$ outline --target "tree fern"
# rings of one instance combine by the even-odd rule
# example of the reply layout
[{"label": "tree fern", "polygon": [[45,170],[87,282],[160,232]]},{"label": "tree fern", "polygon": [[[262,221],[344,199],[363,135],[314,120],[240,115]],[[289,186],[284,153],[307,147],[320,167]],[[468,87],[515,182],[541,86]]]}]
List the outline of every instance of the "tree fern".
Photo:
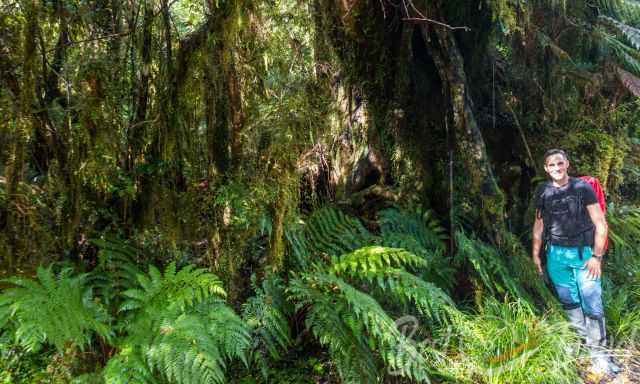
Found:
[{"label": "tree fern", "polygon": [[614,26],[626,39],[635,49],[640,49],[640,30],[630,25],[624,23],[611,17],[605,16],[601,16],[603,20],[604,20]]},{"label": "tree fern", "polygon": [[148,275],[138,274],[139,288],[127,290],[123,294],[127,299],[121,307],[122,312],[136,309],[153,310],[166,307],[168,303],[181,309],[203,301],[211,297],[226,298],[226,293],[223,288],[221,280],[204,269],[197,269],[189,265],[176,272],[176,266],[174,261],[166,269],[163,276],[155,266],[150,266]]},{"label": "tree fern", "polygon": [[598,0],[598,4],[603,15],[607,15],[628,24],[634,25],[640,22],[640,3],[635,0]]},{"label": "tree fern", "polygon": [[234,313],[232,309],[221,303],[201,303],[188,313],[181,314],[175,318],[167,318],[162,321],[153,341],[146,349],[146,359],[148,364],[170,382],[181,383],[193,383],[208,382],[221,383],[225,382],[225,374],[226,362],[236,358],[246,363],[245,352],[250,343],[250,336],[248,330],[240,317]]},{"label": "tree fern", "polygon": [[66,343],[71,342],[81,348],[89,344],[95,335],[108,339],[112,336],[109,324],[110,318],[104,309],[94,301],[92,291],[87,285],[87,274],[74,275],[71,269],[65,268],[56,277],[51,267],[47,268],[40,267],[37,271],[38,280],[16,277],[3,280],[15,286],[8,289],[0,295],[0,326],[8,321],[15,322],[15,339],[29,351],[37,351],[45,343],[54,345],[59,351],[63,350]]},{"label": "tree fern", "polygon": [[109,360],[103,371],[103,376],[107,384],[158,384],[163,382],[155,376],[146,362],[143,357],[142,348],[139,346],[125,344],[120,350],[120,352]]},{"label": "tree fern", "polygon": [[596,34],[603,37],[602,41],[613,51],[621,66],[631,72],[618,67],[616,71],[621,82],[630,92],[636,96],[640,96],[640,79],[636,76],[640,75],[640,29],[637,28],[640,23],[640,3],[629,0],[600,0],[600,5],[603,12],[599,17],[603,22],[602,24],[616,31],[619,36],[614,36],[602,30]]},{"label": "tree fern", "polygon": [[293,267],[299,269],[306,269],[310,266],[311,258],[311,247],[309,244],[305,235],[304,226],[299,223],[294,223],[294,224],[287,226],[284,231],[284,237],[287,243],[289,252],[289,256],[288,260]]},{"label": "tree fern", "polygon": [[355,274],[359,272],[374,272],[387,269],[388,267],[397,266],[420,267],[428,264],[425,260],[403,249],[389,248],[378,246],[371,246],[358,249],[350,253],[344,255],[332,257],[332,262],[329,271],[333,273],[348,272]]},{"label": "tree fern", "polygon": [[417,312],[434,325],[446,322],[450,313],[456,310],[450,297],[436,286],[411,273],[423,271],[444,260],[440,256],[444,250],[446,237],[443,230],[429,212],[390,210],[382,211],[379,219],[383,243],[399,244],[397,249],[370,245],[381,241],[366,230],[359,221],[331,208],[324,208],[314,212],[302,229],[292,230],[288,238],[293,253],[302,257],[322,254],[322,258],[310,259],[301,270],[306,272],[293,274],[287,291],[288,297],[305,316],[307,327],[328,350],[342,381],[358,383],[379,382],[383,374],[381,370],[383,366],[416,381],[427,381],[431,372],[423,351],[419,350],[399,332],[394,323],[375,297],[406,305],[414,305]]}]

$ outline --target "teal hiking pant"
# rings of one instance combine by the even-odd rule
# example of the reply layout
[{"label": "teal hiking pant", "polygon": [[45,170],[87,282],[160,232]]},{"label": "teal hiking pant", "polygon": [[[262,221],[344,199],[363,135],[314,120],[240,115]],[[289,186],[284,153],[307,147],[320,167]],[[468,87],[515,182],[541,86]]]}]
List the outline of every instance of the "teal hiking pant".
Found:
[{"label": "teal hiking pant", "polygon": [[560,302],[566,310],[582,307],[584,314],[594,319],[602,319],[604,316],[604,310],[602,300],[601,278],[593,278],[588,276],[588,270],[584,266],[587,260],[591,257],[592,251],[590,247],[583,247],[582,256],[581,261],[577,247],[569,247],[553,245],[548,245],[547,250],[547,270],[555,289]]}]

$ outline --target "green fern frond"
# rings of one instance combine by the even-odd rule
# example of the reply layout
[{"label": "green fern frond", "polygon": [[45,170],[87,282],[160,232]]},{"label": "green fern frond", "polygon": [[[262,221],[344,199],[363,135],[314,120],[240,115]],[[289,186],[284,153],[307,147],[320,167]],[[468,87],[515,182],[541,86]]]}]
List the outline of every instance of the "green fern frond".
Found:
[{"label": "green fern frond", "polygon": [[446,231],[435,217],[431,210],[401,210],[393,208],[389,208],[381,211],[379,214],[379,219],[381,234],[385,243],[392,241],[400,234],[409,235],[416,239],[423,248],[428,250],[445,249],[448,238]]},{"label": "green fern frond", "polygon": [[251,277],[256,294],[252,297],[242,306],[243,312],[243,319],[252,333],[252,359],[260,368],[266,378],[268,359],[278,359],[292,342],[289,325],[287,319],[293,310],[286,300],[282,278],[272,275],[265,277],[260,287],[255,286],[255,276]]},{"label": "green fern frond", "polygon": [[139,351],[139,347],[135,346],[127,346],[119,351],[119,353],[110,359],[104,369],[102,374],[106,384],[156,384],[160,383],[153,373],[148,367],[146,361],[142,358],[143,354]]},{"label": "green fern frond", "polygon": [[[292,298],[303,305],[310,305],[312,309],[316,302],[322,302],[320,298],[332,294],[336,303],[341,300],[345,302],[346,306],[355,317],[364,327],[370,340],[379,352],[387,367],[395,371],[401,376],[410,378],[419,382],[429,381],[430,367],[420,350],[398,330],[395,323],[373,297],[355,288],[339,277],[324,273],[318,272],[309,274],[303,274],[292,281],[290,288]],[[313,329],[314,323],[308,325]]]},{"label": "green fern frond", "polygon": [[329,255],[340,255],[369,244],[373,241],[373,237],[369,231],[364,227],[360,221],[347,215],[340,211],[329,207],[325,207],[314,212],[308,220],[305,226],[305,233],[306,241],[312,252]]},{"label": "green fern frond", "polygon": [[383,271],[374,272],[370,272],[363,276],[369,283],[374,284],[393,299],[397,300],[403,303],[409,302],[413,303],[418,312],[432,323],[443,324],[449,322],[449,316],[457,312],[455,304],[449,295],[440,288],[433,284],[425,281],[414,275],[404,270],[400,269],[391,268]]},{"label": "green fern frond", "polygon": [[104,309],[93,300],[92,290],[87,287],[87,274],[74,275],[72,269],[63,269],[56,277],[51,268],[40,267],[37,271],[38,280],[23,278],[10,278],[3,281],[15,286],[4,291],[0,296],[0,312],[6,321],[15,322],[15,339],[29,351],[37,351],[45,342],[54,345],[58,350],[62,350],[67,342],[72,342],[81,348],[89,344],[95,334],[109,340],[111,337],[110,318]]},{"label": "green fern frond", "polygon": [[145,354],[146,362],[170,382],[183,383],[192,383],[207,382],[222,383],[226,381],[224,372],[228,361],[238,359],[246,363],[246,351],[250,345],[250,336],[245,324],[229,307],[223,304],[217,304],[201,303],[194,312],[179,315],[176,319],[166,319],[160,324],[159,331],[153,343],[149,346]]},{"label": "green fern frond", "polygon": [[376,286],[387,294],[391,294],[393,298],[404,302],[408,301],[414,303],[421,314],[431,320],[443,323],[446,319],[447,310],[452,310],[456,307],[450,297],[443,291],[433,284],[425,281],[403,269],[405,267],[423,267],[426,263],[423,259],[401,249],[388,248],[376,246],[372,246],[359,249],[339,258],[335,257],[327,272],[335,275],[352,279],[363,279]]},{"label": "green fern frond", "polygon": [[307,327],[322,345],[326,346],[341,379],[346,383],[377,383],[379,372],[374,353],[365,334],[363,324],[356,320],[348,304],[341,296],[329,295],[318,285],[308,284],[308,279],[304,276],[294,276],[289,285],[288,289],[291,300],[295,301],[298,308],[304,308],[307,312],[305,323]]},{"label": "green fern frond", "polygon": [[138,250],[122,242],[95,239],[90,242],[99,247],[98,260],[98,266],[89,274],[90,284],[93,288],[96,294],[107,307],[118,307],[122,298],[120,294],[123,291],[134,288],[137,284],[137,275],[141,273],[134,261],[137,257]]},{"label": "green fern frond", "polygon": [[333,256],[331,266],[328,271],[335,274],[346,273],[356,276],[361,273],[363,274],[385,270],[390,267],[411,267],[415,268],[427,266],[427,262],[423,259],[405,250],[396,248],[390,248],[378,246],[368,246],[356,250],[352,252],[338,257]]},{"label": "green fern frond", "polygon": [[419,210],[402,210],[392,208],[381,211],[379,221],[384,245],[396,248],[402,248],[426,260],[427,264],[423,267],[422,274],[428,280],[436,282],[440,287],[451,287],[453,281],[451,277],[454,271],[449,258],[444,257],[448,236],[445,230],[429,210],[423,212]]},{"label": "green fern frond", "polygon": [[168,382],[183,383],[196,383],[203,382],[224,383],[227,362],[236,359],[248,364],[247,353],[251,344],[250,332],[245,323],[223,300],[226,295],[219,278],[205,270],[187,266],[178,270],[173,262],[162,273],[152,265],[146,275],[138,275],[138,287],[122,293],[127,298],[120,310],[127,313],[127,336],[122,340],[120,356],[105,373],[105,377],[121,370],[132,372],[136,380],[148,380],[150,376],[160,376]]},{"label": "green fern frond", "polygon": [[295,224],[287,226],[284,231],[284,238],[287,243],[290,256],[289,259],[291,260],[294,267],[300,270],[309,269],[312,250],[306,238],[303,226],[296,222]]},{"label": "green fern frond", "polygon": [[478,274],[485,287],[494,295],[503,295],[508,293],[514,298],[522,298],[526,297],[524,293],[511,275],[497,249],[486,244],[478,240],[467,237],[461,230],[455,233],[455,239],[458,250],[456,258],[459,262],[469,262]]},{"label": "green fern frond", "polygon": [[621,21],[627,24],[634,25],[640,22],[640,3],[635,0],[598,0],[598,4],[603,13]]},{"label": "green fern frond", "polygon": [[621,65],[627,69],[635,73],[640,73],[640,56],[638,51],[620,40],[615,36],[601,29],[596,29],[596,33],[600,36],[601,40],[606,48],[610,50],[614,56],[618,59]]},{"label": "green fern frond", "polygon": [[128,311],[146,307],[164,307],[168,304],[181,308],[199,303],[212,297],[225,298],[226,293],[219,278],[203,269],[197,269],[190,265],[186,266],[176,273],[175,262],[166,267],[164,277],[155,266],[150,266],[148,275],[138,274],[138,281],[140,288],[130,289],[122,293],[127,299],[121,307],[121,311]]},{"label": "green fern frond", "polygon": [[632,26],[615,19],[608,16],[599,16],[604,20],[609,23],[617,29],[627,40],[635,49],[640,49],[640,30]]}]

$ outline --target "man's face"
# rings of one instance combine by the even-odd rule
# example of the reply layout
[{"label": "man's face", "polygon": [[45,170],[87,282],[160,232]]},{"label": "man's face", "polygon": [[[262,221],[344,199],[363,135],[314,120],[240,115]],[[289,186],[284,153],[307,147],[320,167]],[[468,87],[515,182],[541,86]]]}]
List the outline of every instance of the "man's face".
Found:
[{"label": "man's face", "polygon": [[567,171],[569,167],[569,161],[561,154],[555,154],[547,157],[546,162],[544,168],[546,172],[553,180],[557,182],[562,181],[567,177]]}]

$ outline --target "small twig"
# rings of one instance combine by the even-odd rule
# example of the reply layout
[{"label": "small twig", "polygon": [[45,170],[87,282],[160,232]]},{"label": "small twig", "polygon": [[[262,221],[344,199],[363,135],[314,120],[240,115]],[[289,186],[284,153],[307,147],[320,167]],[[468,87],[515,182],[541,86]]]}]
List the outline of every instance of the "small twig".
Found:
[{"label": "small twig", "polygon": [[385,0],[379,0],[380,2],[380,3],[382,10],[383,14],[383,18],[386,19],[386,11],[385,6],[383,1]]},{"label": "small twig", "polygon": [[535,161],[532,155],[532,153],[528,144],[524,131],[514,110],[509,104],[510,103],[505,103],[511,114],[514,120],[515,124],[518,129],[521,138],[529,158],[530,162],[529,166],[535,166]]},{"label": "small twig", "polygon": [[460,27],[452,26],[450,25],[439,21],[427,18],[418,18],[412,17],[414,18],[405,18],[401,19],[404,21],[417,22],[424,22],[436,24],[451,30],[463,30],[468,33],[472,29],[466,26],[458,26]]}]

